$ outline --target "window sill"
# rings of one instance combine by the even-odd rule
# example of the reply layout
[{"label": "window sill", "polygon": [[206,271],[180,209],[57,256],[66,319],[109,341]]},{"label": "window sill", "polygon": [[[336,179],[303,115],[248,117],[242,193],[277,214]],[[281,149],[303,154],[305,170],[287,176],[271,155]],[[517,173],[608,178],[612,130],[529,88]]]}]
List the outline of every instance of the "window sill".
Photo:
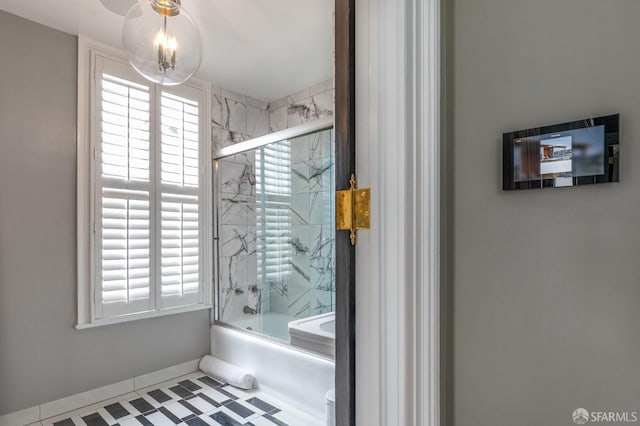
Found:
[{"label": "window sill", "polygon": [[74,328],[80,330],[128,322],[144,319],[166,316],[175,314],[191,312],[203,310],[209,310],[214,307],[211,305],[195,305],[193,306],[187,306],[155,311],[150,311],[139,313],[97,320],[90,323],[76,324]]}]

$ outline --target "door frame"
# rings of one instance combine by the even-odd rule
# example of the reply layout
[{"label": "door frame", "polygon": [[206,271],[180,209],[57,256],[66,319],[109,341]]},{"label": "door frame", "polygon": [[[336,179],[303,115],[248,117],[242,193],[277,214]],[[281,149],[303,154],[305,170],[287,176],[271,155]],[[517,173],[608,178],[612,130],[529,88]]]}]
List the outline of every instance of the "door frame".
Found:
[{"label": "door frame", "polygon": [[441,53],[441,16],[447,4],[444,0],[355,0],[356,20],[356,114],[357,172],[361,186],[371,186],[371,230],[358,234],[356,273],[357,277],[356,348],[357,424],[364,426],[439,426],[441,422],[441,394],[450,393],[439,373],[447,357],[440,357],[441,311],[441,263],[446,261],[443,251],[447,224],[447,211],[439,196],[449,185],[441,168],[448,147],[441,140],[441,122],[448,107],[441,93],[441,70],[446,52]]},{"label": "door frame", "polygon": [[[356,297],[356,254],[355,247],[351,244],[348,232],[336,232],[335,239],[336,261],[335,279],[336,295],[336,352],[335,356],[336,426],[356,425],[356,337],[355,333]],[[336,189],[348,189],[350,177],[356,172],[355,108],[355,0],[335,0],[335,96],[334,119],[335,149],[335,179]]]}]

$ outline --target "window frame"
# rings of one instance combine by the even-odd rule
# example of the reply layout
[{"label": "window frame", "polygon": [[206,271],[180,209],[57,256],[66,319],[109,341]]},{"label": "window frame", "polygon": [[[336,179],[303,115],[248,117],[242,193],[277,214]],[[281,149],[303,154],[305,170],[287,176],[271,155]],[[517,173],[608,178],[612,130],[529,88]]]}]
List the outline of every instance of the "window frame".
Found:
[{"label": "window frame", "polygon": [[[208,262],[212,254],[212,177],[211,150],[211,87],[209,83],[193,78],[182,85],[164,87],[145,80],[129,65],[124,52],[80,35],[78,39],[77,168],[77,317],[76,329],[81,329],[199,310],[209,310],[213,308],[212,263]],[[152,124],[150,144],[157,148],[150,148],[150,152],[159,147],[159,137],[154,130],[159,127],[160,113],[159,106],[161,92],[165,92],[180,96],[184,89],[201,93],[199,109],[199,131],[201,140],[199,150],[199,224],[202,228],[200,258],[201,270],[199,298],[198,303],[163,309],[159,301],[154,301],[152,310],[104,318],[97,317],[98,284],[95,277],[98,264],[95,246],[97,233],[95,216],[97,199],[95,172],[98,166],[96,152],[98,145],[96,132],[98,113],[95,104],[97,97],[96,71],[95,66],[97,56],[126,66],[137,79],[149,86],[149,91],[157,94],[156,105],[150,105],[150,119]],[[150,284],[150,293],[160,294],[161,279],[158,275]],[[156,203],[150,206],[150,214],[154,216],[159,214]],[[160,261],[161,254],[157,252],[151,263]],[[154,191],[159,191],[162,185],[156,189],[154,181]]]}]

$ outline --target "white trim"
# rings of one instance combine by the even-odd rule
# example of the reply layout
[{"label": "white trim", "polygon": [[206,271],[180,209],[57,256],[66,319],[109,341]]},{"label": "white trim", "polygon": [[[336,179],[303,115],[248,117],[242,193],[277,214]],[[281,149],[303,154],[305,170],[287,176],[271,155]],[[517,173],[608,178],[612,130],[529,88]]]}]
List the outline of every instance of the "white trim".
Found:
[{"label": "white trim", "polygon": [[378,121],[378,110],[377,101],[379,97],[377,85],[379,71],[376,64],[378,55],[377,45],[378,41],[377,4],[371,0],[356,0],[356,46],[355,50],[356,58],[356,172],[360,186],[371,186],[373,190],[371,202],[371,231],[359,232],[356,250],[356,425],[383,426],[387,423],[381,420],[386,391],[382,388],[382,348],[381,344],[382,334],[381,295],[380,291],[381,280],[378,274],[382,258],[380,238],[382,229],[381,202],[383,198],[382,190],[376,177],[380,141],[379,130],[382,126]]},{"label": "white trim", "polygon": [[360,185],[372,187],[371,232],[360,232],[356,249],[357,262],[356,363],[357,367],[356,414],[357,424],[370,426],[397,425],[438,426],[440,422],[439,333],[439,288],[440,138],[439,134],[440,116],[440,0],[403,0],[394,3],[383,0],[356,0],[356,104],[357,172]]},{"label": "white trim", "polygon": [[212,145],[211,122],[211,104],[212,89],[211,84],[202,81],[198,81],[201,86],[205,88],[202,109],[204,118],[201,123],[201,131],[204,138],[204,145],[201,157],[201,169],[204,173],[200,182],[203,187],[207,189],[200,193],[201,200],[200,204],[202,208],[201,219],[205,235],[202,241],[203,245],[202,256],[206,266],[202,268],[204,284],[202,290],[202,301],[207,305],[212,306],[214,302],[213,295],[215,288],[213,281],[213,261],[209,262],[209,259],[213,259],[213,214],[211,210],[213,207],[213,164],[211,160]]},{"label": "white trim", "polygon": [[90,136],[90,124],[91,118],[89,113],[90,99],[90,77],[92,73],[90,68],[91,58],[91,50],[95,45],[93,41],[79,34],[78,41],[78,64],[77,77],[78,81],[77,94],[77,287],[78,303],[77,320],[78,324],[91,323],[91,303],[83,302],[91,300],[91,273],[92,246],[90,238],[91,233],[86,231],[91,228],[91,192],[92,182],[90,168],[91,161]]},{"label": "white trim", "polygon": [[27,409],[0,416],[0,426],[11,426],[24,425],[37,422],[91,405],[127,394],[179,377],[198,371],[198,366],[200,359],[196,359],[120,382],[104,386],[56,400],[47,402]]},{"label": "white trim", "polygon": [[104,386],[56,400],[44,403],[40,405],[40,420],[46,419],[52,417],[103,401],[117,397],[134,391],[134,379],[130,379]]},{"label": "white trim", "polygon": [[136,391],[182,376],[198,371],[200,359],[194,360],[179,364],[143,375],[134,378],[134,390]]},{"label": "white trim", "polygon": [[88,91],[84,89],[89,85],[87,71],[89,60],[89,55],[86,38],[79,36],[78,41],[77,98],[77,169],[76,173],[77,189],[77,293],[78,300],[77,309],[77,324],[90,323],[90,304],[79,302],[89,300],[90,290],[89,286],[90,280],[90,245],[89,235],[86,231],[90,226],[90,211],[89,207],[90,199],[89,195],[90,189],[89,150],[85,141],[89,140],[89,118],[86,112],[89,107]]},{"label": "white trim", "polygon": [[169,308],[125,315],[94,320],[93,322],[85,324],[78,324],[74,327],[79,330],[87,329],[138,320],[152,318],[169,315],[191,312],[202,310],[208,310],[213,308],[213,306],[208,304],[190,305],[182,307]]},{"label": "white trim", "polygon": [[415,280],[410,290],[413,334],[413,364],[415,381],[409,408],[415,423],[427,426],[440,425],[440,209],[440,107],[441,103],[440,94],[440,0],[413,0],[414,18],[412,27],[414,46],[410,71],[413,77],[407,93],[413,94],[410,121],[416,134],[410,156],[416,159],[413,172],[414,181],[409,183],[414,195],[413,212],[415,236],[411,242],[415,254],[413,268]]},{"label": "white trim", "polygon": [[92,96],[95,82],[92,64],[92,56],[97,52],[116,61],[127,63],[126,55],[119,50],[91,39],[83,35],[78,35],[78,42],[77,133],[77,295],[78,299],[76,328],[82,328],[91,324],[96,312],[93,283],[94,266],[93,262],[95,246],[93,240],[93,232],[89,232],[95,225],[93,220],[94,214],[93,192],[94,184],[94,177],[92,171],[93,156],[92,135],[92,118],[90,113],[95,109],[91,108]]},{"label": "white trim", "polygon": [[407,207],[405,194],[407,153],[405,110],[405,2],[387,2],[383,0],[363,0],[356,4],[356,27],[365,34],[356,33],[356,124],[357,175],[360,186],[372,186],[371,231],[359,233],[356,249],[357,305],[356,316],[357,361],[356,420],[358,425],[377,426],[412,424],[407,419],[405,404],[407,399],[406,332],[407,328],[405,290],[408,281],[406,264],[406,227]]}]

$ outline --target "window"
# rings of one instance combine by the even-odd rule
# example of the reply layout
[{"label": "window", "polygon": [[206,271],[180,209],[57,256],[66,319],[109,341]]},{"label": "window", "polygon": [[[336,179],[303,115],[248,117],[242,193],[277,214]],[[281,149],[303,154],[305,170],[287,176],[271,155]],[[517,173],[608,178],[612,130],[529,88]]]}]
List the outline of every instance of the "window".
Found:
[{"label": "window", "polygon": [[[208,133],[208,95],[206,85],[190,83],[172,87],[155,85],[143,79],[122,59],[110,52],[106,52],[81,39],[79,70],[87,69],[89,80],[85,86],[79,78],[79,92],[86,102],[86,109],[79,95],[78,185],[79,327],[105,324],[195,309],[210,308],[210,272],[205,264],[209,251],[209,229],[210,171]],[[85,110],[89,113],[88,118],[81,118]]]},{"label": "window", "polygon": [[292,277],[292,257],[291,236],[292,224],[291,211],[292,181],[291,156],[291,146],[288,139],[280,142],[268,145],[256,151],[256,184],[258,224],[257,229],[258,282],[275,283],[283,283]]}]

